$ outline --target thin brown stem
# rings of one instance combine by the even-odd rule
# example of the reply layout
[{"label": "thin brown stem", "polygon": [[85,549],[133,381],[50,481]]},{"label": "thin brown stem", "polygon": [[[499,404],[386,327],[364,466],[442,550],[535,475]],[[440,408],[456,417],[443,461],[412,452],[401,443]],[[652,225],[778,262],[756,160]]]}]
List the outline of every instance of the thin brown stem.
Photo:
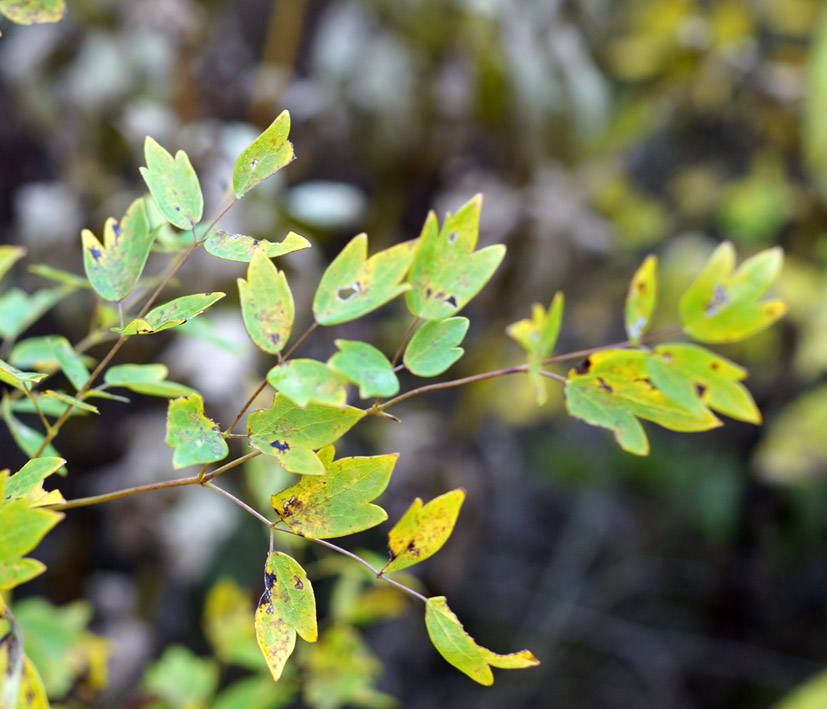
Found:
[{"label": "thin brown stem", "polygon": [[232,461],[200,477],[200,482],[208,482],[219,475],[248,461],[263,454],[260,451],[256,450]]},{"label": "thin brown stem", "polygon": [[215,490],[232,501],[271,529],[274,527],[274,523],[269,520],[254,509],[229,492],[218,486],[210,482],[202,482],[203,487]]},{"label": "thin brown stem", "polygon": [[266,378],[248,399],[231,424],[223,431],[222,435],[227,438],[232,436],[231,432],[236,425],[266,386],[267,383]]},{"label": "thin brown stem", "polygon": [[47,509],[60,510],[72,509],[104,503],[147,492],[190,485],[199,484],[197,476],[164,481],[138,486],[104,494],[75,499],[62,503],[49,505]]},{"label": "thin brown stem", "polygon": [[283,356],[282,361],[289,359],[296,350],[313,331],[318,327],[318,323],[314,321],[313,323],[299,338],[288,350],[286,354]]},{"label": "thin brown stem", "polygon": [[40,408],[36,398],[32,394],[29,390],[24,383],[23,387],[23,391],[25,395],[31,402],[36,412],[39,416],[42,422],[47,433],[51,430],[51,426]]},{"label": "thin brown stem", "polygon": [[395,368],[411,333],[417,324],[421,322],[421,320],[417,315],[409,325],[403,335],[391,361],[391,365]]},{"label": "thin brown stem", "polygon": [[[632,344],[627,340],[619,342],[576,351],[548,358],[542,364],[549,364],[587,357],[600,351],[628,347]],[[643,343],[647,343],[675,335],[683,333],[683,328],[679,327],[675,327],[663,331],[646,336],[642,340]]]}]

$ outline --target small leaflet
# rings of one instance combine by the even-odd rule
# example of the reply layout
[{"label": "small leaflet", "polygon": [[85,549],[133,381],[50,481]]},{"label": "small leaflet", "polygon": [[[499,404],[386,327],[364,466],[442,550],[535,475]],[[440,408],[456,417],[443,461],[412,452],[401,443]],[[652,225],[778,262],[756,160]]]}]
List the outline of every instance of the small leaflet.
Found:
[{"label": "small leaflet", "polygon": [[226,457],[229,451],[225,440],[220,433],[217,424],[205,416],[202,396],[196,393],[169,401],[166,444],[174,448],[173,467],[179,469],[192,465],[216,462]]},{"label": "small leaflet", "polygon": [[715,249],[698,277],[681,298],[679,307],[682,324],[686,334],[699,341],[712,343],[733,342],[744,339],[767,327],[785,314],[788,305],[782,300],[765,301],[761,300],[779,275],[783,261],[783,253],[779,246],[765,250],[746,260],[735,270],[736,254],[732,242],[724,242]]},{"label": "small leaflet", "polygon": [[38,382],[49,375],[41,372],[28,372],[22,371],[0,359],[0,381],[20,390],[31,390],[31,385]]},{"label": "small leaflet", "polygon": [[0,13],[15,23],[26,25],[55,22],[61,20],[65,11],[65,0],[0,0]]},{"label": "small leaflet", "polygon": [[52,398],[66,404],[71,407],[76,408],[89,413],[100,414],[97,407],[82,400],[68,394],[64,392],[48,389],[43,391],[41,397],[37,397],[39,405],[44,398]]},{"label": "small leaflet", "polygon": [[650,254],[632,277],[625,304],[625,328],[631,345],[638,346],[650,323],[656,302],[657,294],[657,257]]},{"label": "small leaflet", "polygon": [[258,644],[275,681],[280,680],[286,661],[294,650],[297,632],[306,642],[316,642],[318,635],[315,598],[311,584],[303,568],[291,556],[278,552],[271,552],[267,558],[264,577],[265,589],[255,614],[255,628]]},{"label": "small leaflet", "polygon": [[46,565],[36,559],[28,558],[20,558],[0,563],[0,591],[8,591],[33,579],[42,574],[47,569]]},{"label": "small leaflet", "polygon": [[2,279],[15,263],[25,256],[27,252],[24,247],[11,245],[0,245],[0,279]]},{"label": "small leaflet", "polygon": [[417,497],[406,512],[389,533],[389,548],[391,558],[383,568],[382,574],[403,569],[418,563],[430,557],[442,547],[451,535],[466,494],[463,489],[456,489],[435,498],[423,506],[423,500]]},{"label": "small leaflet", "polygon": [[430,212],[423,227],[417,252],[411,270],[409,280],[411,288],[406,295],[407,303],[412,313],[426,320],[438,320],[453,315],[464,307],[484,286],[496,270],[505,254],[505,246],[500,244],[490,246],[474,252],[477,242],[482,195],[476,195],[454,215],[448,214],[440,230],[435,213]]},{"label": "small leaflet", "polygon": [[337,372],[327,367],[324,363],[311,359],[294,359],[275,366],[268,372],[267,381],[275,389],[292,400],[302,410],[312,403],[343,408],[346,403],[347,393],[345,387],[347,380]]},{"label": "small leaflet", "polygon": [[200,314],[227,294],[221,292],[210,292],[199,294],[194,294],[180,297],[153,309],[143,318],[134,319],[122,328],[112,327],[113,331],[123,335],[134,335],[151,334],[179,326]]},{"label": "small leaflet", "polygon": [[304,410],[282,394],[276,394],[271,409],[252,411],[247,420],[250,446],[266,454],[275,456],[287,471],[304,475],[325,475],[325,468],[316,451],[336,441],[354,426],[366,414],[362,410],[349,406],[338,408],[310,403]]},{"label": "small leaflet", "polygon": [[199,181],[187,155],[184,151],[178,150],[174,158],[151,137],[146,137],[144,148],[146,167],[140,167],[140,172],[158,208],[167,220],[180,229],[188,230],[194,227],[201,219],[203,212],[203,198]]},{"label": "small leaflet", "polygon": [[[8,396],[4,396],[2,402],[2,416],[15,442],[22,451],[29,457],[34,457],[40,449],[45,439],[43,434],[23,423],[15,417],[12,411],[11,401]],[[41,455],[52,456],[59,456],[59,454],[50,442],[43,451]]]},{"label": "small leaflet", "polygon": [[378,308],[409,289],[409,285],[401,283],[412,263],[418,244],[416,240],[401,243],[379,252],[367,259],[368,236],[362,233],[353,238],[328,266],[322,277],[314,297],[313,310],[316,321],[322,325],[332,325],[354,320]]},{"label": "small leaflet", "polygon": [[240,234],[231,234],[219,229],[211,234],[207,239],[204,245],[206,252],[223,259],[239,262],[249,262],[257,249],[265,252],[268,258],[274,258],[311,247],[311,242],[291,230],[281,242],[274,242]]},{"label": "small leaflet", "polygon": [[11,499],[26,499],[32,507],[38,507],[65,502],[61,493],[57,490],[46,492],[41,485],[46,478],[60,470],[66,463],[65,459],[57,457],[41,457],[30,460],[16,473],[9,478],[6,486],[5,497]]},{"label": "small leaflet", "polygon": [[75,352],[70,343],[65,337],[59,336],[48,336],[48,343],[52,354],[69,381],[77,391],[84,386],[89,379],[90,373],[79,354]]},{"label": "small leaflet", "polygon": [[41,541],[46,534],[65,516],[61,513],[51,510],[33,507],[27,498],[16,498],[4,501],[0,509],[0,562],[6,562],[16,560],[33,550]]},{"label": "small leaflet", "polygon": [[466,335],[469,325],[469,320],[461,316],[426,321],[416,332],[407,345],[403,358],[404,365],[411,373],[423,377],[432,377],[443,373],[464,354],[464,349],[458,346]]},{"label": "small leaflet", "polygon": [[580,367],[570,370],[565,388],[566,406],[570,415],[591,424],[612,430],[618,443],[624,450],[639,455],[648,455],[650,443],[638,418],[652,421],[670,430],[692,432],[708,430],[723,425],[705,406],[700,411],[686,409],[655,386],[647,370],[648,353],[641,350],[615,349],[601,351],[590,355]]},{"label": "small leaflet", "polygon": [[327,362],[327,366],[348,379],[351,382],[359,386],[359,396],[363,399],[378,397],[392,396],[399,391],[399,382],[389,360],[381,351],[369,344],[363,342],[338,339],[334,342],[340,351],[332,356]]},{"label": "small leaflet", "polygon": [[84,268],[89,281],[96,292],[105,300],[114,302],[123,300],[134,288],[143,270],[154,240],[155,232],[150,230],[143,199],[139,198],[132,203],[120,222],[112,218],[107,219],[104,226],[103,244],[89,229],[82,230],[83,256]]},{"label": "small leaflet", "polygon": [[497,654],[477,644],[465,630],[456,616],[450,609],[444,596],[428,598],[426,605],[425,622],[430,639],[441,655],[452,665],[482,685],[491,686],[494,680],[491,667],[507,669],[518,669],[540,665],[539,661],[530,651],[526,650],[504,655]]},{"label": "small leaflet", "polygon": [[291,123],[289,113],[285,109],[266,130],[262,133],[244,150],[235,163],[233,173],[233,187],[236,197],[240,199],[255,186],[294,160],[295,156],[292,143],[288,139]]},{"label": "small leaflet", "polygon": [[294,301],[284,272],[278,270],[264,250],[256,247],[250,260],[246,280],[239,278],[238,284],[243,321],[247,332],[255,345],[266,353],[277,354],[284,348],[290,336],[294,319]]},{"label": "small leaflet", "polygon": [[543,405],[547,399],[546,383],[540,372],[543,362],[551,355],[557,340],[562,322],[562,318],[564,303],[564,295],[557,291],[547,311],[539,304],[534,303],[531,320],[527,318],[512,324],[506,329],[506,333],[525,349],[528,355],[529,376],[535,388],[535,399],[538,405]]},{"label": "small leaflet", "polygon": [[325,468],[325,475],[303,475],[297,484],[272,497],[273,508],[290,529],[302,536],[321,539],[343,536],[374,527],[387,519],[387,514],[383,508],[369,503],[385,491],[399,454],[345,458],[334,461],[334,449],[329,445],[318,454]]},{"label": "small leaflet", "polygon": [[104,376],[104,381],[108,386],[126,388],[136,393],[153,396],[157,396],[169,399],[196,393],[191,387],[175,382],[166,380],[168,373],[167,367],[162,364],[123,364],[108,368]]}]

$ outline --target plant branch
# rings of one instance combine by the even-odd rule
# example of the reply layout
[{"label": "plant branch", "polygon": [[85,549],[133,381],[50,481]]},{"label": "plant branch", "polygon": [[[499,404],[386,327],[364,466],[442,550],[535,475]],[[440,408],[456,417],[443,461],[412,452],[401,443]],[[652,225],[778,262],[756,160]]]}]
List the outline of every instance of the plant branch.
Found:
[{"label": "plant branch", "polygon": [[318,323],[314,321],[313,323],[299,338],[289,349],[285,355],[283,356],[282,361],[287,360],[313,331],[318,327]]},{"label": "plant branch", "polygon": [[263,523],[272,530],[275,524],[269,520],[254,509],[235,496],[231,493],[216,485],[210,482],[202,482],[203,487],[214,490],[226,497]]},{"label": "plant branch", "polygon": [[263,454],[257,450],[244,455],[208,473],[199,476],[202,483],[208,482],[219,475],[248,461]]},{"label": "plant branch", "polygon": [[133,487],[109,493],[70,500],[66,502],[46,506],[47,509],[64,510],[100,504],[147,492],[190,485],[201,483],[196,475],[190,477],[164,481]]},{"label": "plant branch", "polygon": [[231,432],[255,400],[264,389],[267,384],[266,378],[258,387],[255,391],[249,398],[230,425],[223,431],[222,435],[226,438],[232,436]]}]

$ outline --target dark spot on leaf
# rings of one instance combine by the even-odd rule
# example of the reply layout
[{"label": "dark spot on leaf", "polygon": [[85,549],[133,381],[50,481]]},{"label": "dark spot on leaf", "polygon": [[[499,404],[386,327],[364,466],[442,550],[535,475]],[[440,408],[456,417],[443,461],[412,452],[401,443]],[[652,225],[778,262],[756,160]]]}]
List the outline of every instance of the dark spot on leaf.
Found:
[{"label": "dark spot on leaf", "polygon": [[89,252],[92,257],[96,262],[96,263],[100,263],[101,258],[103,254],[101,250],[96,247],[90,247]]},{"label": "dark spot on leaf", "polygon": [[276,583],[277,579],[276,575],[272,573],[265,573],[265,581],[266,595],[270,596],[269,595],[272,589]]},{"label": "dark spot on leaf", "polygon": [[176,212],[180,212],[181,210],[180,206],[176,205],[175,204],[174,208]]},{"label": "dark spot on leaf", "polygon": [[420,551],[412,540],[407,546],[406,550],[408,554],[414,557],[418,557],[420,555]]},{"label": "dark spot on leaf", "polygon": [[655,390],[656,387],[651,382],[650,378],[646,377],[639,377],[634,379],[634,381],[643,383],[648,386],[651,390]]},{"label": "dark spot on leaf", "polygon": [[253,246],[257,246],[260,242],[259,240],[254,238],[252,244],[253,242]]},{"label": "dark spot on leaf", "polygon": [[294,494],[289,500],[283,503],[283,507],[284,513],[282,516],[289,516],[301,510],[303,504]]},{"label": "dark spot on leaf", "polygon": [[715,371],[719,370],[720,368],[720,366],[718,362],[713,361],[710,365],[710,368]]},{"label": "dark spot on leaf", "polygon": [[696,390],[699,397],[703,396],[707,389],[704,385],[696,383]]},{"label": "dark spot on leaf", "polygon": [[341,302],[347,302],[360,293],[361,289],[361,284],[357,281],[352,284],[352,285],[338,289],[337,294],[337,299]]},{"label": "dark spot on leaf", "polygon": [[122,232],[122,229],[120,225],[116,222],[114,222],[112,227],[114,235],[115,235],[116,239],[121,236]]},{"label": "dark spot on leaf", "polygon": [[597,380],[600,386],[605,392],[609,393],[613,393],[613,388],[609,385],[606,382],[602,377],[598,377]]},{"label": "dark spot on leaf", "polygon": [[590,358],[586,358],[580,363],[575,367],[575,372],[580,375],[588,373],[591,367],[591,362]]},{"label": "dark spot on leaf", "polygon": [[295,580],[294,588],[297,590],[302,590],[304,587],[302,582],[298,576],[294,576],[294,582]]},{"label": "dark spot on leaf", "polygon": [[451,244],[455,243],[458,237],[458,233],[456,231],[452,231],[450,235],[448,240],[450,244]]},{"label": "dark spot on leaf", "polygon": [[272,603],[268,605],[266,611],[264,611],[268,614],[272,614],[274,613],[274,609]]},{"label": "dark spot on leaf", "polygon": [[640,281],[635,284],[635,287],[638,293],[641,294],[645,293],[647,289],[644,281]]},{"label": "dark spot on leaf", "polygon": [[280,334],[276,333],[274,333],[269,336],[270,341],[275,345],[279,344],[280,338]]},{"label": "dark spot on leaf", "polygon": [[457,308],[457,302],[456,298],[452,295],[448,295],[443,301],[443,303],[453,308]]},{"label": "dark spot on leaf", "polygon": [[287,441],[274,440],[270,445],[274,448],[283,453],[290,450],[290,445]]},{"label": "dark spot on leaf", "polygon": [[266,605],[271,604],[271,594],[270,590],[265,590],[265,591],[260,598],[258,605],[259,608]]},{"label": "dark spot on leaf", "polygon": [[664,352],[661,356],[662,360],[667,363],[671,363],[673,361],[673,357],[671,353],[668,352]]}]

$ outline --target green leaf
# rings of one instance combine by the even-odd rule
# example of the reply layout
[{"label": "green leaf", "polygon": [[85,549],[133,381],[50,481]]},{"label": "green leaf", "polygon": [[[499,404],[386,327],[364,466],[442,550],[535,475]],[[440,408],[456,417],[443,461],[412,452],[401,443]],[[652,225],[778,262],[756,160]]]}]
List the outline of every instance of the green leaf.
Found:
[{"label": "green leaf", "polygon": [[243,151],[234,165],[233,176],[233,188],[237,198],[243,197],[248,191],[295,159],[292,143],[288,139],[290,128],[290,114],[285,110],[274,120],[272,124]]},{"label": "green leaf", "polygon": [[300,408],[284,395],[276,394],[271,409],[252,412],[247,419],[250,446],[265,453],[277,457],[287,471],[307,475],[324,475],[325,469],[315,451],[336,441],[355,425],[366,414],[359,409],[347,406],[342,409],[310,403],[305,409]]},{"label": "green leaf", "polygon": [[625,327],[630,343],[634,346],[639,345],[642,338],[649,326],[657,298],[657,257],[650,254],[632,277],[626,300],[625,309]]},{"label": "green leaf", "polygon": [[243,321],[246,329],[254,344],[266,353],[276,354],[284,348],[290,336],[294,319],[294,301],[284,273],[279,271],[262,249],[254,249],[247,272],[247,280],[239,278],[238,283]]},{"label": "green leaf", "polygon": [[406,512],[389,533],[389,548],[391,558],[383,568],[382,574],[403,569],[418,563],[430,557],[442,547],[451,535],[465,497],[465,490],[456,489],[435,498],[423,506],[423,500],[417,497]]},{"label": "green leaf", "polygon": [[761,414],[748,390],[739,382],[747,377],[747,372],[744,368],[697,345],[689,344],[668,344],[656,347],[647,361],[647,370],[654,384],[669,397],[688,410],[699,411],[698,405],[704,406],[736,419],[759,425],[762,420]]},{"label": "green leaf", "polygon": [[464,338],[469,326],[469,320],[461,316],[443,319],[427,321],[418,329],[407,345],[403,359],[406,368],[415,375],[423,377],[431,377],[443,373],[464,354],[463,348],[457,346]]},{"label": "green leaf", "polygon": [[540,304],[534,304],[531,319],[524,319],[509,326],[506,330],[507,334],[520,344],[528,354],[529,376],[535,388],[535,398],[538,405],[543,405],[547,399],[546,383],[540,372],[544,361],[551,355],[557,340],[562,321],[564,298],[562,292],[557,292],[547,312]]},{"label": "green leaf", "polygon": [[778,703],[773,705],[772,709],[822,709],[827,703],[827,671],[822,671],[807,680],[788,694]]},{"label": "green leaf", "polygon": [[0,245],[0,279],[2,279],[17,261],[27,254],[25,247],[10,245]]},{"label": "green leaf", "polygon": [[0,591],[7,591],[17,586],[27,582],[43,573],[46,569],[46,565],[37,560],[29,558],[19,558],[14,560],[0,562]]},{"label": "green leaf", "polygon": [[255,627],[258,644],[275,681],[280,679],[286,661],[293,652],[297,632],[307,642],[316,642],[318,635],[315,598],[311,584],[303,568],[289,555],[272,551],[268,556],[265,568],[265,589],[255,614]]},{"label": "green leaf", "polygon": [[324,364],[313,359],[294,359],[275,366],[268,372],[267,381],[275,389],[292,400],[299,408],[306,408],[309,403],[321,404],[341,408],[345,406],[347,394],[344,386],[347,380]]},{"label": "green leaf", "polygon": [[15,339],[55,305],[67,297],[74,289],[64,286],[39,290],[30,295],[16,288],[11,288],[0,296],[0,337],[8,339]]},{"label": "green leaf", "polygon": [[362,342],[337,339],[335,343],[340,351],[332,356],[327,362],[327,366],[340,374],[359,387],[359,396],[363,399],[378,397],[392,396],[399,391],[399,383],[390,362],[382,352],[373,346]]},{"label": "green leaf", "polygon": [[[45,439],[44,435],[21,422],[13,415],[9,398],[5,395],[2,402],[2,412],[3,418],[13,438],[20,449],[30,457],[34,457],[40,448]],[[59,454],[52,444],[48,444],[43,451],[42,455],[59,457]]]},{"label": "green leaf", "polygon": [[150,137],[146,137],[144,148],[146,166],[139,169],[158,208],[168,221],[180,229],[191,229],[201,220],[203,209],[203,198],[198,178],[185,151],[179,150],[174,157]]},{"label": "green leaf", "polygon": [[425,620],[430,639],[441,655],[452,665],[479,683],[488,686],[492,685],[494,680],[491,668],[516,669],[535,666],[540,663],[530,651],[525,650],[505,655],[500,655],[478,645],[464,629],[456,616],[450,609],[444,596],[427,598]]},{"label": "green leaf", "polygon": [[21,557],[34,549],[48,532],[63,518],[63,514],[55,511],[32,507],[30,501],[26,499],[14,499],[6,501],[0,508],[0,562],[12,561]]},{"label": "green leaf", "polygon": [[5,362],[0,359],[0,381],[8,384],[22,391],[31,390],[31,385],[45,378],[48,375],[40,372],[24,372]]},{"label": "green leaf", "polygon": [[202,626],[216,657],[223,663],[231,663],[256,671],[263,668],[264,664],[256,640],[254,627],[250,620],[254,615],[253,602],[246,590],[242,589],[231,578],[222,578],[212,586],[206,598]]},{"label": "green leaf", "polygon": [[38,405],[43,398],[53,398],[74,408],[91,413],[99,414],[99,409],[95,406],[73,396],[67,394],[63,392],[48,389],[43,392],[41,397],[38,397]]},{"label": "green leaf", "polygon": [[164,707],[173,707],[185,709],[207,709],[219,683],[219,667],[213,658],[199,658],[184,646],[174,645],[167,648],[158,660],[148,667],[144,674],[142,685],[143,689],[155,695],[164,702]]},{"label": "green leaf", "polygon": [[291,230],[281,242],[272,242],[267,240],[239,234],[230,234],[222,230],[217,230],[208,237],[204,245],[207,252],[217,257],[228,260],[240,262],[249,262],[256,250],[263,250],[268,258],[274,258],[311,247],[311,242]]},{"label": "green leaf", "polygon": [[31,273],[47,279],[67,286],[74,290],[85,289],[94,289],[88,280],[74,273],[44,264],[34,264],[29,266],[27,270]]},{"label": "green leaf", "polygon": [[648,353],[640,350],[617,349],[600,351],[589,356],[581,366],[570,371],[565,388],[566,404],[569,414],[590,424],[612,430],[618,443],[624,450],[639,455],[648,455],[649,447],[647,436],[637,418],[649,420],[669,429],[679,431],[703,431],[720,426],[721,422],[709,411],[697,412],[688,410],[669,398],[652,383],[647,370]]},{"label": "green leaf", "polygon": [[460,208],[455,216],[448,214],[440,231],[436,214],[430,212],[421,233],[420,244],[409,277],[411,288],[406,297],[409,308],[418,317],[428,320],[438,320],[452,315],[459,311],[480,291],[496,270],[505,254],[505,246],[493,245],[474,253],[478,237],[479,216],[483,197],[478,195]]},{"label": "green leaf", "polygon": [[326,475],[303,475],[297,484],[272,497],[272,505],[282,521],[296,533],[307,537],[320,539],[343,536],[374,527],[387,519],[387,513],[380,507],[369,503],[385,490],[399,454],[346,458],[334,461],[334,448],[330,446],[319,452],[319,456],[325,467]]},{"label": "green leaf", "polygon": [[362,233],[353,238],[336,257],[324,272],[313,301],[313,310],[316,321],[323,325],[332,325],[354,320],[376,309],[409,289],[409,285],[401,283],[413,260],[418,242],[414,240],[398,244],[367,258],[368,239],[366,234]]},{"label": "green leaf", "polygon": [[121,301],[133,290],[143,270],[151,248],[155,233],[149,229],[143,199],[139,198],[132,203],[120,222],[111,217],[105,221],[103,243],[87,228],[82,231],[84,269],[93,288],[105,301]]},{"label": "green leaf", "polygon": [[732,342],[741,340],[767,327],[786,313],[787,304],[780,300],[765,302],[761,300],[779,274],[783,260],[783,251],[778,247],[763,251],[748,259],[735,271],[735,251],[731,242],[724,242],[713,252],[701,273],[681,298],[680,305],[681,320],[685,333],[697,340],[705,342]]},{"label": "green leaf", "polygon": [[151,334],[175,327],[198,315],[226,295],[222,292],[208,292],[210,293],[194,294],[180,297],[153,309],[143,318],[134,319],[122,328],[110,328],[114,331],[124,335]]},{"label": "green leaf", "polygon": [[43,457],[30,460],[16,473],[10,477],[7,484],[5,496],[10,499],[25,498],[32,507],[46,505],[64,501],[59,491],[48,493],[42,487],[43,480],[60,470],[66,463],[65,459],[57,457]]},{"label": "green leaf", "polygon": [[90,373],[80,356],[76,353],[67,339],[61,336],[50,336],[49,343],[53,355],[55,359],[72,385],[78,391],[89,379]]},{"label": "green leaf", "polygon": [[178,469],[197,464],[204,464],[219,461],[228,455],[228,447],[215,422],[205,416],[203,399],[199,394],[195,393],[169,401],[166,444],[174,448],[173,467]]},{"label": "green leaf", "polygon": [[37,23],[57,22],[62,19],[65,11],[65,0],[0,0],[0,13],[16,23],[26,25]]},{"label": "green leaf", "polygon": [[108,369],[104,376],[104,382],[110,386],[123,387],[140,394],[170,398],[175,398],[195,393],[194,389],[183,384],[166,380],[168,369],[164,364],[125,364],[114,366]]},{"label": "green leaf", "polygon": [[[27,338],[16,343],[9,353],[9,362],[16,367],[26,369],[32,369],[50,373],[56,371],[60,366],[53,349],[53,341],[54,335],[46,335]],[[95,364],[95,360],[87,355],[79,354],[80,361],[87,369]]]},{"label": "green leaf", "polygon": [[49,704],[45,688],[36,668],[29,658],[24,655],[18,671],[11,667],[10,656],[13,651],[12,646],[15,642],[15,636],[11,632],[0,640],[0,697],[0,706],[7,707],[11,709],[49,709]]}]

